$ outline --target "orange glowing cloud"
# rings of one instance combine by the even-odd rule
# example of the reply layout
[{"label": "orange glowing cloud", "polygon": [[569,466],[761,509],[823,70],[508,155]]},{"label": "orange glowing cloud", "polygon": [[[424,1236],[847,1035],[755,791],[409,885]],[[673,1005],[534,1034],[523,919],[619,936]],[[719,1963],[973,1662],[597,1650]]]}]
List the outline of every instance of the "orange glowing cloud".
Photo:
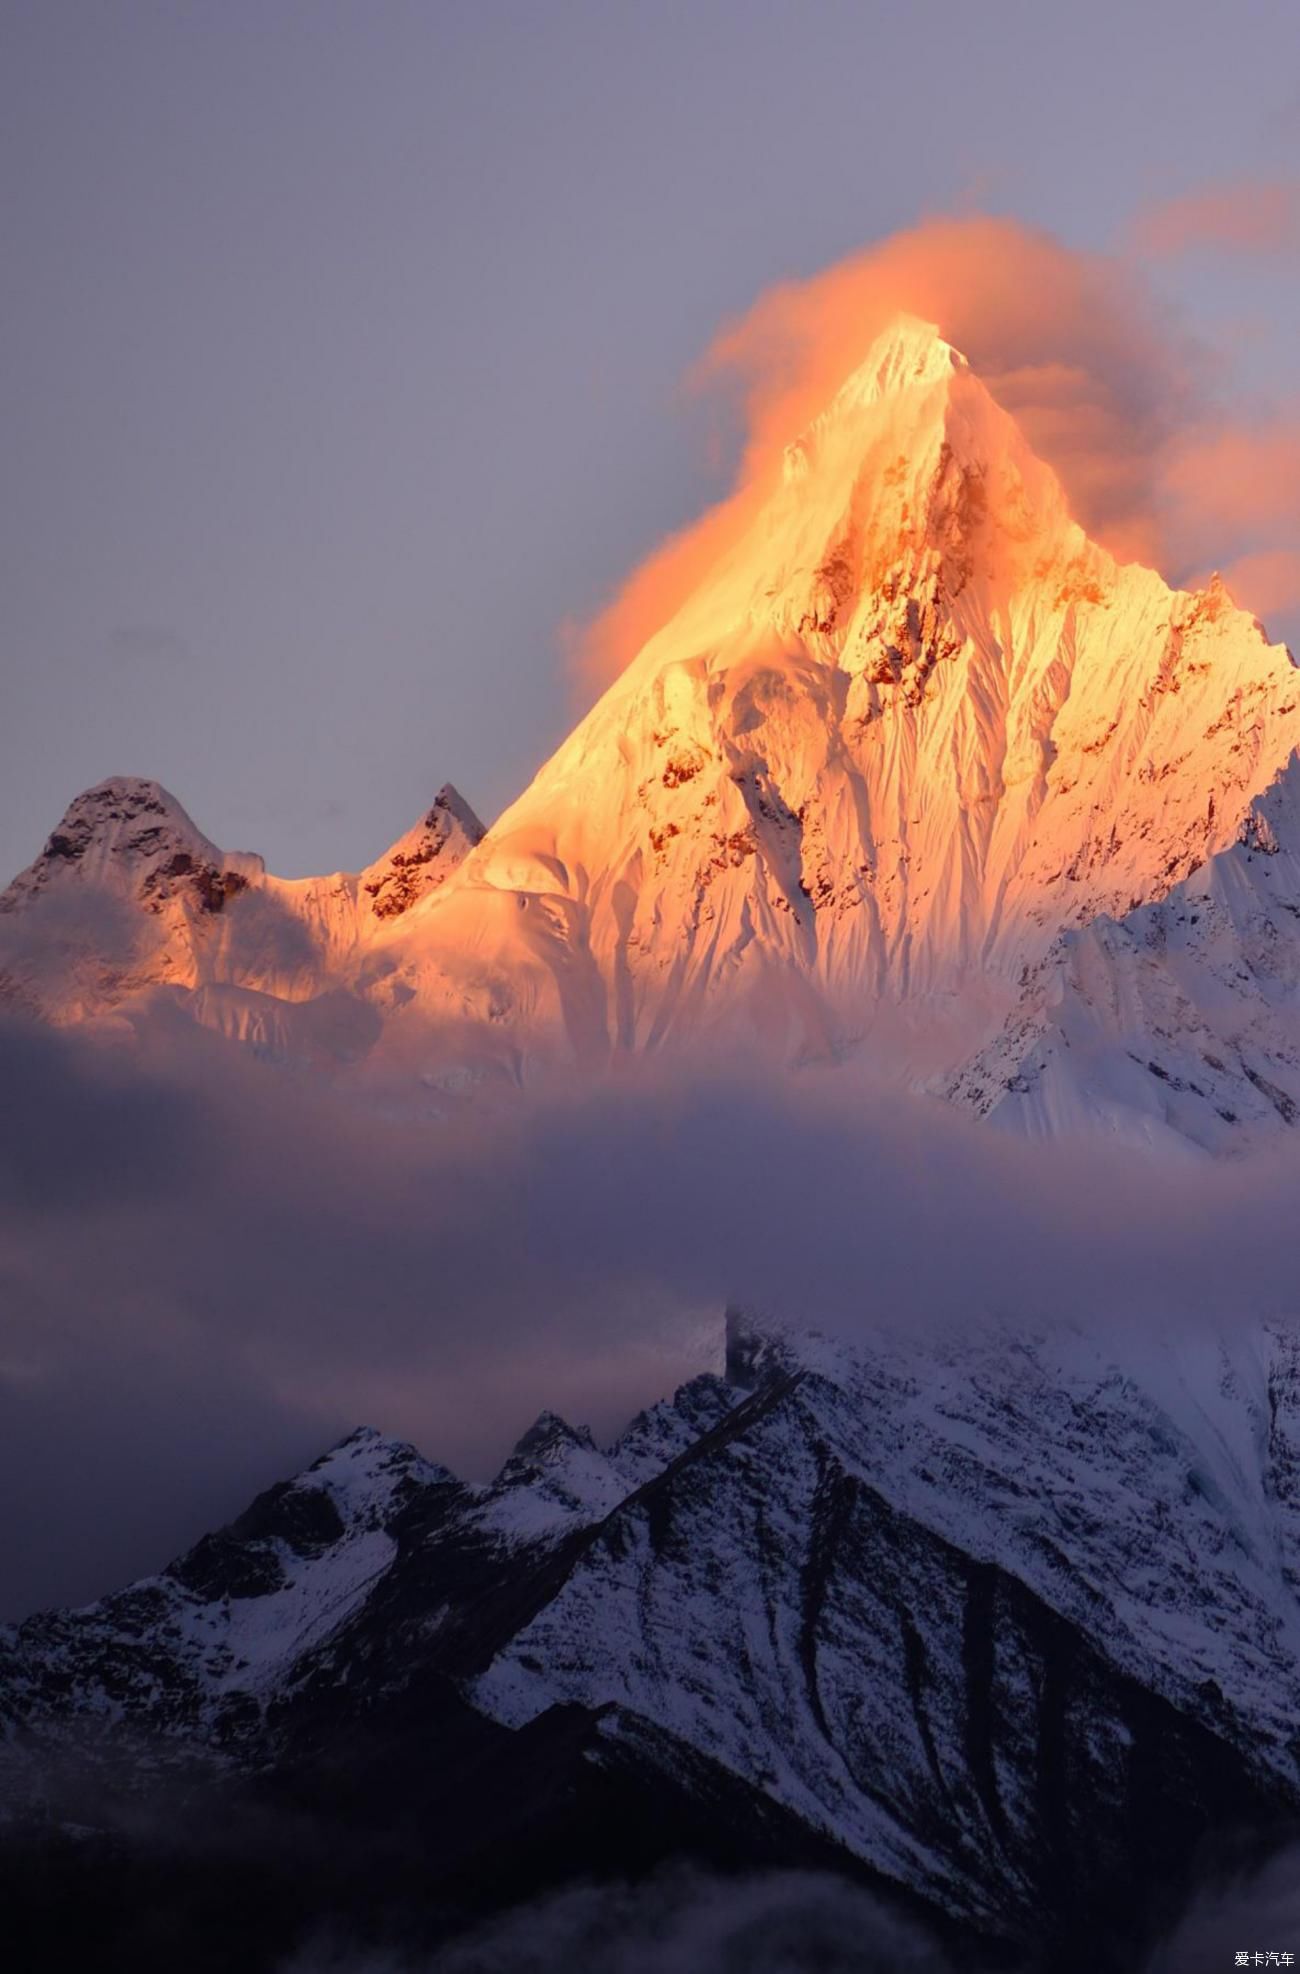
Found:
[{"label": "orange glowing cloud", "polygon": [[1162,260],[1196,252],[1269,254],[1300,246],[1300,187],[1288,182],[1240,181],[1234,184],[1209,187],[1148,206],[1137,216],[1130,234],[1138,252]]},{"label": "orange glowing cloud", "polygon": [[1172,534],[1203,569],[1219,562],[1235,599],[1264,619],[1300,606],[1300,411],[1263,424],[1218,422],[1195,431],[1172,452],[1163,474]]},{"label": "orange glowing cloud", "polygon": [[720,332],[690,381],[695,390],[727,388],[741,398],[747,436],[734,489],[726,499],[660,546],[635,570],[612,602],[574,643],[580,672],[599,683],[616,674],[677,609],[696,583],[742,533],[779,476],[783,449],[825,405],[880,332],[902,311],[936,323],[944,336],[965,353],[1035,446],[1059,471],[1078,517],[1120,554],[1154,554],[1152,461],[1168,437],[1189,372],[1187,358],[1141,300],[1119,262],[1071,251],[1050,237],[1008,220],[970,217],[927,221],[805,280],[777,285]]},{"label": "orange glowing cloud", "polygon": [[1165,483],[1172,497],[1183,504],[1202,526],[1224,538],[1278,524],[1300,534],[1300,416],[1291,416],[1260,427],[1226,423],[1210,427],[1174,450],[1164,474]]},{"label": "orange glowing cloud", "polygon": [[1079,252],[1011,220],[976,217],[930,219],[804,280],[778,284],[719,333],[689,381],[693,391],[725,391],[739,398],[746,437],[730,496],[651,552],[598,617],[568,638],[577,671],[589,683],[604,684],[629,662],[745,530],[779,478],[784,447],[823,409],[878,335],[902,311],[932,322],[958,348],[1060,476],[1075,518],[1118,557],[1153,563],[1174,581],[1217,565],[1232,571],[1241,602],[1262,614],[1298,599],[1287,572],[1300,527],[1300,422],[1266,430],[1208,415],[1201,398],[1204,357],[1161,308],[1132,259]]},{"label": "orange glowing cloud", "polygon": [[1233,599],[1263,620],[1300,609],[1300,549],[1277,548],[1244,555],[1229,563],[1222,574]]}]

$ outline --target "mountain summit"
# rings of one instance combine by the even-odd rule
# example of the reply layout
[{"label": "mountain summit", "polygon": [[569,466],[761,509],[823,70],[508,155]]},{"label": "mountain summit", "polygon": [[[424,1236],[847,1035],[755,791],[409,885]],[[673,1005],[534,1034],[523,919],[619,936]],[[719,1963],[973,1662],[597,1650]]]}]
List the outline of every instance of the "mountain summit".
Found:
[{"label": "mountain summit", "polygon": [[1118,565],[1070,520],[1060,485],[964,361],[932,332],[907,323],[886,337],[787,454],[783,482],[748,533],[608,693],[495,828],[464,874],[467,882],[561,900],[606,986],[609,1040],[626,1048],[711,1017],[744,994],[798,1047],[810,1041],[807,987],[816,987],[820,1027],[844,1040],[865,1034],[889,1001],[961,996],[969,1030],[1010,1005],[1022,968],[1045,951],[1061,928],[1154,899],[1233,839],[1251,795],[1274,779],[1300,737],[1294,664],[1222,592],[1172,593],[1151,570]]},{"label": "mountain summit", "polygon": [[[1059,481],[969,365],[930,325],[900,318],[785,453],[772,493],[756,518],[487,834],[447,806],[447,851],[394,847],[395,877],[250,885],[205,944],[203,1017],[244,1032],[231,992],[256,993],[260,1038],[284,1023],[271,1004],[344,996],[357,1007],[349,1048],[443,1079],[518,1078],[551,1063],[599,1067],[619,1053],[746,1033],[791,1060],[850,1052],[1031,1130],[1082,1119],[1131,1137],[1174,1132],[1216,1149],[1245,1123],[1275,1124],[1285,1115],[1256,1078],[1283,1092],[1292,1017],[1273,994],[1249,1061],[1215,1014],[1222,954],[1197,957],[1176,992],[1197,1007],[1195,1053],[1224,1065],[1155,1076],[1150,1033],[1125,1031],[1108,934],[1169,901],[1190,920],[1182,892],[1275,827],[1253,807],[1284,775],[1300,737],[1295,663],[1216,583],[1198,594],[1171,590],[1152,569],[1117,562],[1075,523]],[[6,894],[11,936],[0,956],[13,988],[59,1015],[58,985],[34,991],[24,946],[38,927],[30,873]],[[241,944],[234,930],[271,896],[297,928],[291,981],[265,939]],[[1072,1055],[1062,1000],[1088,997],[1088,1060]],[[119,1008],[149,986],[147,973],[117,977],[105,997]],[[1078,939],[1106,948],[1080,987]],[[351,883],[344,937],[327,887]],[[1283,912],[1276,937],[1295,941]]]},{"label": "mountain summit", "polygon": [[[747,532],[624,673],[486,837],[436,911],[414,926],[400,961],[422,1006],[468,989],[462,957],[472,926],[478,979],[490,974],[495,1017],[590,1060],[743,1026],[791,1059],[856,1050],[916,1080],[946,1077],[1026,1019],[1028,983],[1040,1002],[1058,976],[1070,932],[1157,902],[1235,843],[1253,799],[1282,772],[1300,738],[1296,668],[1218,585],[1198,594],[1171,591],[1151,569],[1117,563],[1073,522],[1060,483],[960,355],[927,326],[903,321],[878,342],[821,415],[787,448],[780,483]],[[994,1089],[1012,1099],[1019,1066],[1008,1041]],[[956,1092],[989,1109],[989,1082]],[[1205,1133],[1225,1129],[1210,1105]]]}]

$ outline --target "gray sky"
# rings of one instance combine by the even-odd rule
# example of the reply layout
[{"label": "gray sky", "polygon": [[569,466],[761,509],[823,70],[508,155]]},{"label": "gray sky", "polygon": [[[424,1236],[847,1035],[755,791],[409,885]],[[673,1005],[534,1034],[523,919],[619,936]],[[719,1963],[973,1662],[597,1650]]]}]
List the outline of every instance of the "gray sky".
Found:
[{"label": "gray sky", "polygon": [[[782,276],[803,275],[929,212],[981,206],[1048,227],[1080,248],[1113,244],[1140,205],[1224,181],[1293,175],[1300,114],[1300,42],[1293,0],[1106,0],[1087,9],[1015,0],[919,0],[907,7],[815,0],[393,4],[393,0],[6,1],[0,20],[0,219],[6,280],[0,396],[0,881],[29,860],[73,793],[115,771],[159,777],[223,845],[259,849],[285,874],[364,864],[451,778],[489,819],[566,731],[581,701],[559,652],[558,626],[595,610],[635,559],[723,485],[709,426],[678,386],[718,324]],[[1224,335],[1242,386],[1264,404],[1291,398],[1300,277],[1294,258],[1229,268],[1194,254],[1161,270],[1163,288],[1202,332]]]}]

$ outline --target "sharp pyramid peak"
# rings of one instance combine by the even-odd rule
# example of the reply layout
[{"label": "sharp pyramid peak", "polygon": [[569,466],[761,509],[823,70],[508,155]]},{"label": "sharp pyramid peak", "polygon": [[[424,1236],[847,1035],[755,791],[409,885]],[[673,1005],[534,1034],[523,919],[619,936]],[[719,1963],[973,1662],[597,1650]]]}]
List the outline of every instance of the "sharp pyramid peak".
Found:
[{"label": "sharp pyramid peak", "polygon": [[902,312],[875,338],[863,361],[840,389],[882,397],[914,386],[938,382],[970,368],[967,358],[943,337],[936,324]]},{"label": "sharp pyramid peak", "polygon": [[967,358],[944,338],[935,324],[901,313],[875,338],[861,362],[844,380],[822,416],[830,420],[845,412],[896,397],[913,390],[947,382],[971,371]]},{"label": "sharp pyramid peak", "polygon": [[935,324],[901,313],[874,339],[858,366],[842,381],[822,411],[786,449],[783,468],[786,482],[802,480],[813,457],[821,455],[828,446],[833,457],[845,442],[857,447],[863,430],[902,420],[906,426],[942,424],[947,420],[951,386],[976,377],[966,357],[943,337]]},{"label": "sharp pyramid peak", "polygon": [[368,868],[377,869],[399,853],[409,852],[416,842],[433,831],[442,834],[457,830],[467,837],[471,845],[477,843],[486,832],[485,826],[470,804],[453,784],[449,782],[441,786],[427,810],[423,811],[413,824],[390,844],[386,851]]},{"label": "sharp pyramid peak", "polygon": [[432,892],[439,889],[486,833],[483,823],[451,783],[442,785],[428,811],[375,861],[358,875],[362,895],[369,900],[372,915],[381,921],[399,918]]},{"label": "sharp pyramid peak", "polygon": [[457,819],[471,836],[474,842],[479,841],[486,832],[486,827],[472,806],[455,785],[447,781],[441,786],[434,800],[433,809],[443,811]]}]

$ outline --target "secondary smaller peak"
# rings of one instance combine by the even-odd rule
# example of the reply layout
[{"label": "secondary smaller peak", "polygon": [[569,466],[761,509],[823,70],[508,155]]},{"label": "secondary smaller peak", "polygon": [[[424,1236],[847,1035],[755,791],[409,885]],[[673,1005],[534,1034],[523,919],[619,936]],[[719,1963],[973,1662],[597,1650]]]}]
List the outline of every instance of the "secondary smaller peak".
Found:
[{"label": "secondary smaller peak", "polygon": [[14,880],[0,901],[0,909],[10,912],[70,879],[136,898],[156,913],[178,895],[206,913],[220,912],[229,900],[264,875],[263,859],[251,853],[224,853],[197,826],[176,798],[159,783],[142,777],[113,776],[87,789],[72,800],[34,863]]},{"label": "secondary smaller peak", "polygon": [[47,854],[60,855],[59,841],[88,843],[95,839],[113,838],[128,848],[151,846],[161,833],[193,840],[196,844],[209,844],[180,802],[160,782],[135,776],[111,776],[74,797],[47,845]]},{"label": "secondary smaller peak", "polygon": [[728,1383],[749,1390],[757,1390],[771,1383],[788,1372],[794,1359],[789,1340],[781,1326],[757,1317],[733,1304],[725,1313],[724,1377]]},{"label": "secondary smaller peak", "polygon": [[486,834],[486,827],[468,802],[454,785],[448,782],[439,789],[433,804],[433,812],[442,812],[455,820],[476,843]]},{"label": "secondary smaller peak", "polygon": [[497,1476],[493,1486],[498,1489],[533,1485],[549,1470],[561,1467],[575,1454],[593,1454],[597,1452],[593,1438],[585,1427],[575,1428],[550,1409],[543,1411],[519,1439]]},{"label": "secondary smaller peak", "polygon": [[375,919],[396,919],[442,886],[486,834],[485,827],[470,805],[449,782],[440,788],[429,810],[374,863],[359,875],[360,898],[368,900]]}]

